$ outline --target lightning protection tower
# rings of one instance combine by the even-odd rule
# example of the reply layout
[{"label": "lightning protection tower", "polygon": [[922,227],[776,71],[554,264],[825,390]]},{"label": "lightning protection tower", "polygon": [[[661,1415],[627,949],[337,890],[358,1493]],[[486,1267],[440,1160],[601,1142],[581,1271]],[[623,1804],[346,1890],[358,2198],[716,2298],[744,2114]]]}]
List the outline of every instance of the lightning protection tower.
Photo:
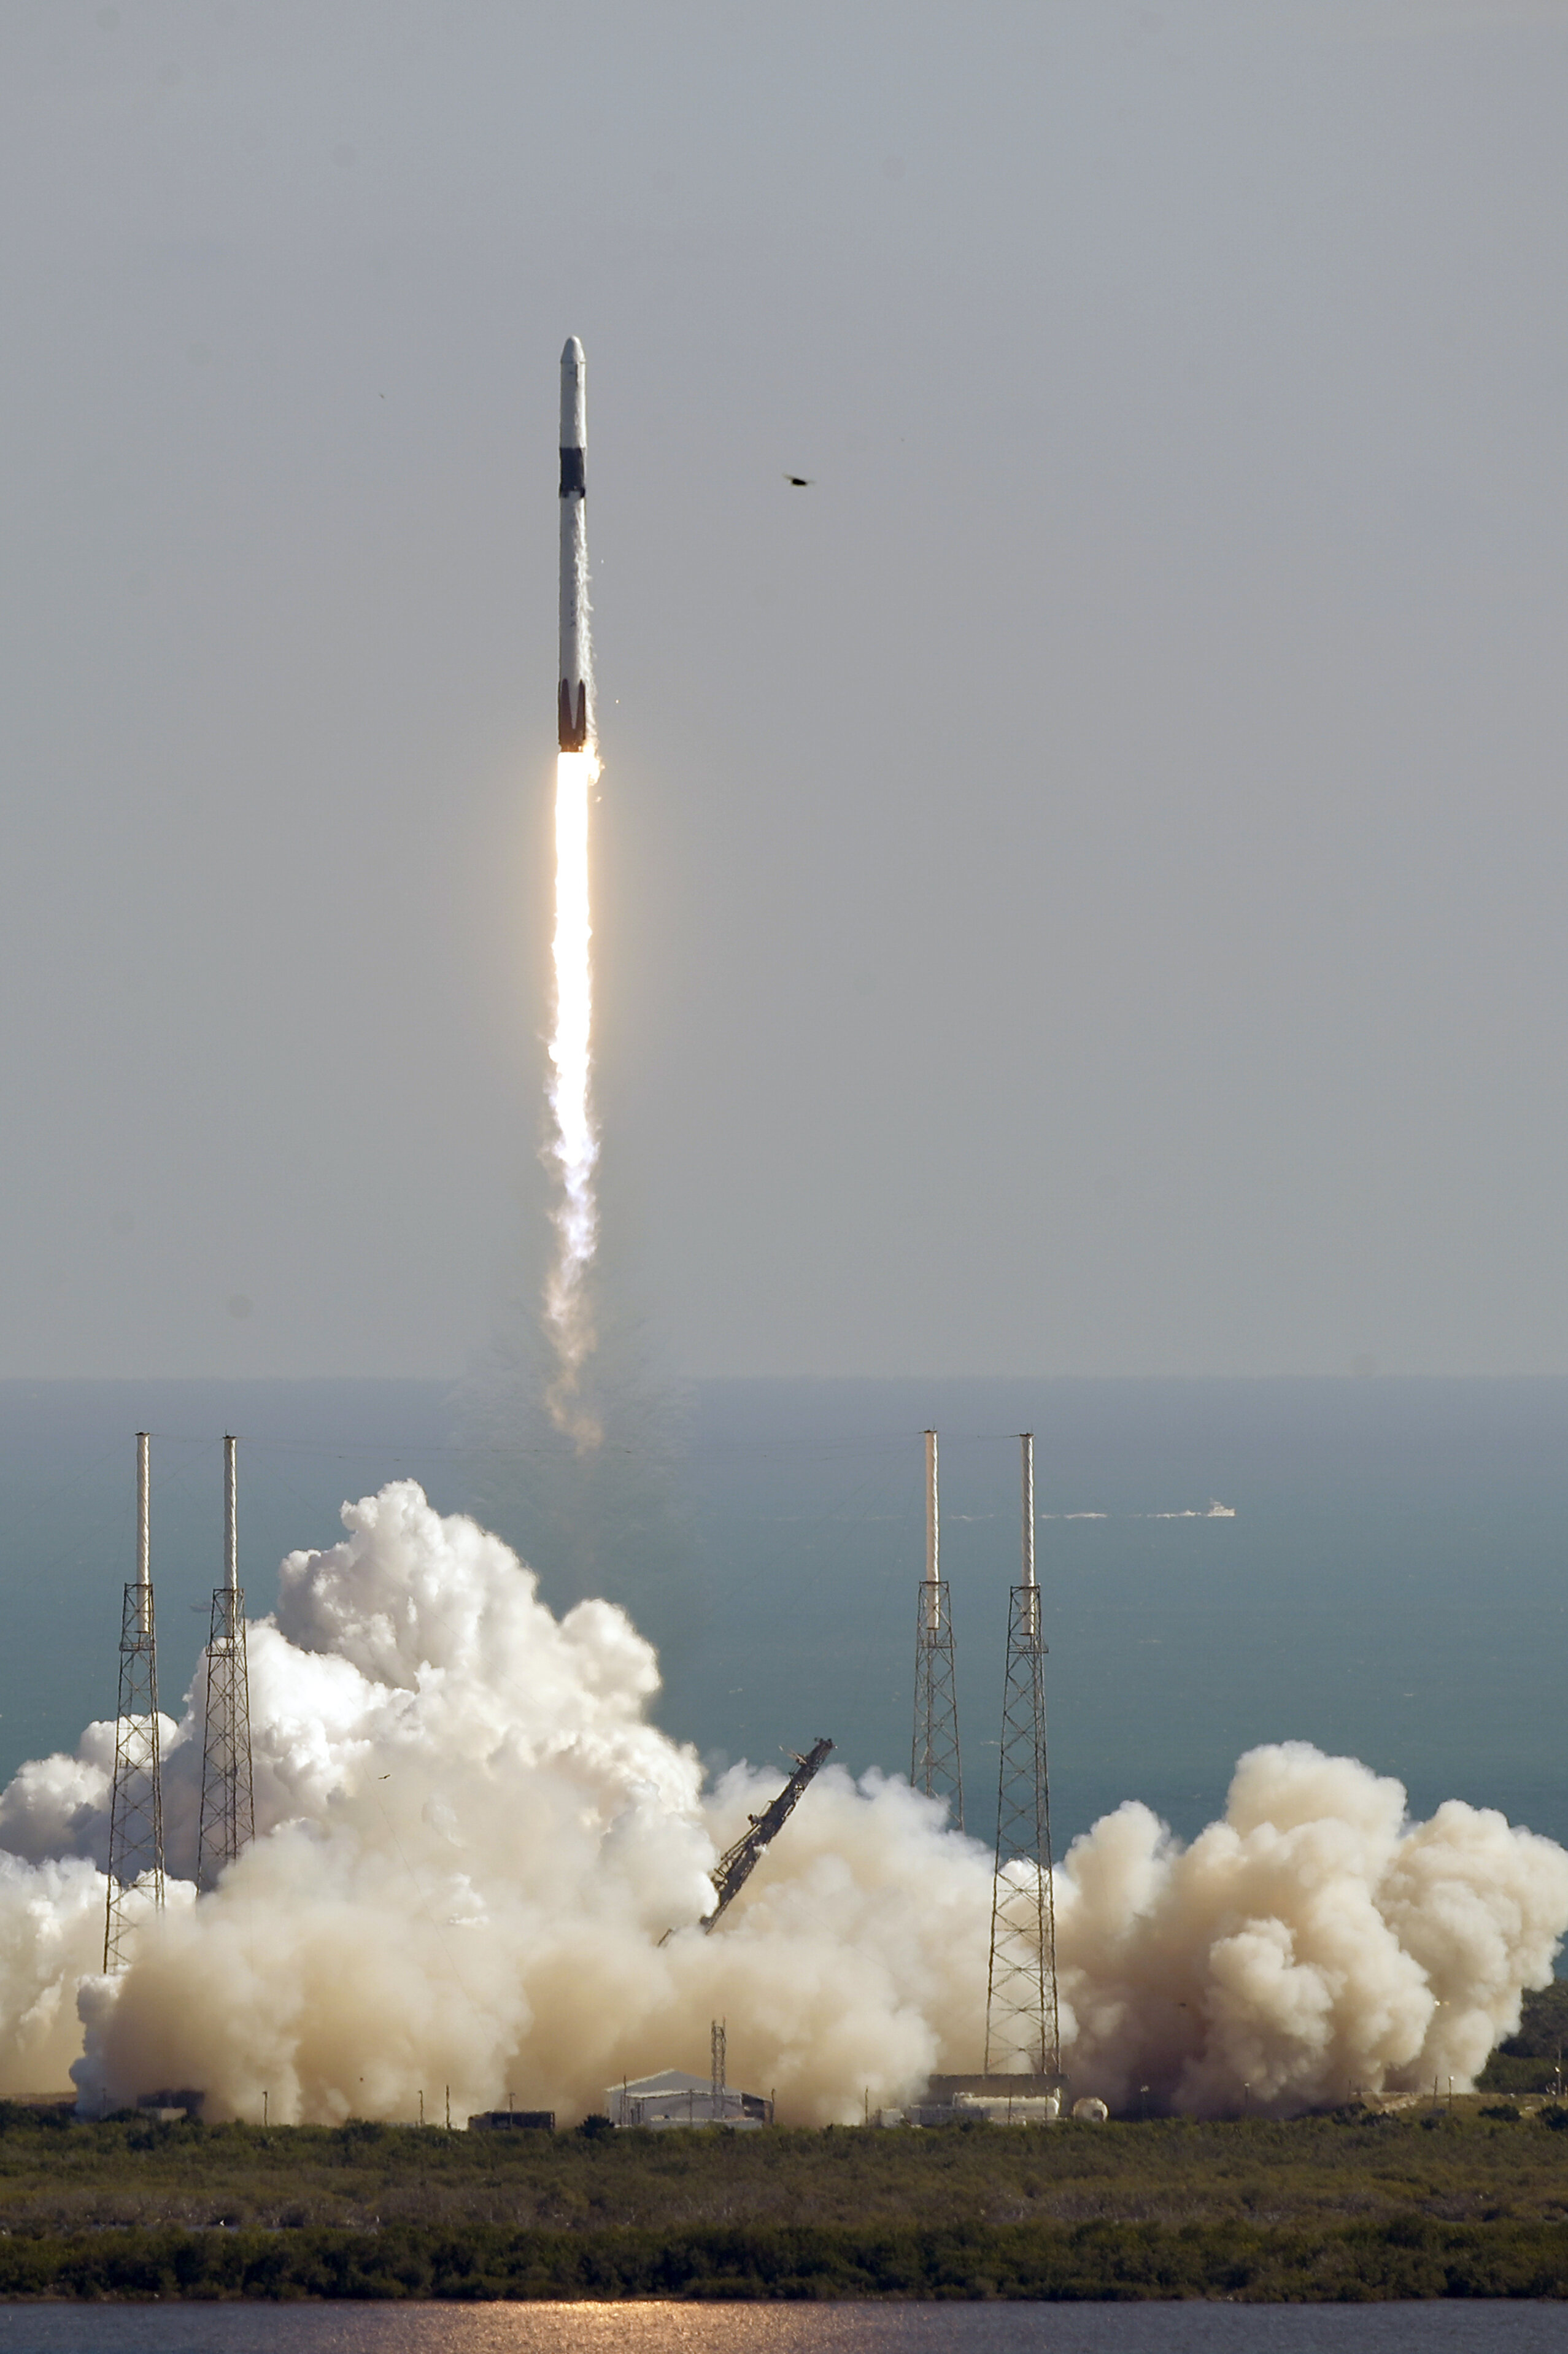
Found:
[{"label": "lightning protection tower", "polygon": [[149,1437],[137,1433],[137,1576],[123,1588],[115,1758],[111,1798],[103,1971],[116,1973],[127,1961],[135,1929],[148,1909],[159,1914],[164,1906],[164,1884],[160,1743],[154,1601],[150,1560]]},{"label": "lightning protection tower", "polygon": [[252,1762],[249,1724],[244,1595],[238,1577],[236,1439],[230,1435],[224,1438],[226,1524],[225,1578],[213,1594],[207,1659],[207,1701],[198,1838],[197,1888],[208,1892],[253,1837]]},{"label": "lightning protection tower", "polygon": [[1022,1436],[1022,1578],[1012,1593],[1003,1701],[986,2027],[985,2074],[1059,2075],[1060,2053],[1054,1893],[1043,1667],[1046,1653],[1035,1564],[1033,1435]]},{"label": "lightning protection tower", "polygon": [[926,1431],[926,1574],[918,1590],[911,1783],[929,1796],[948,1797],[956,1827],[963,1829],[963,1803],[954,1669],[954,1639],[948,1584],[939,1575],[938,1450],[937,1431]]}]

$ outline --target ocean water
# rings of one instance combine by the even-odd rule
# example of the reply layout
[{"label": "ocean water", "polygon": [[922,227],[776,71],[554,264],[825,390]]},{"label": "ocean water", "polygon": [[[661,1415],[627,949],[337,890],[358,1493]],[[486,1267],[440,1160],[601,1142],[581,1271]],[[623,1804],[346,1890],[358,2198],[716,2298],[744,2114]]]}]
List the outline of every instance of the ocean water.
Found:
[{"label": "ocean water", "polygon": [[702,2306],[651,2303],[484,2306],[0,2306],[0,2354],[1545,2354],[1568,2345],[1568,2307],[1540,2304],[1383,2304],[1344,2306],[1238,2306],[1194,2303],[1127,2306]]},{"label": "ocean water", "polygon": [[441,1510],[476,1510],[526,1554],[557,1605],[591,1587],[624,1602],[662,1652],[661,1722],[717,1766],[744,1754],[765,1763],[828,1733],[853,1770],[907,1771],[916,1588],[923,1571],[923,1426],[941,1431],[944,1572],[952,1585],[969,1829],[989,1834],[1007,1601],[1019,1554],[1018,1431],[1035,1430],[1039,1561],[1046,1597],[1053,1812],[1057,1848],[1124,1797],[1142,1797],[1187,1836],[1220,1808],[1234,1757],[1258,1741],[1298,1737],[1356,1755],[1404,1782],[1418,1812],[1457,1796],[1568,1841],[1568,1776],[1558,1730],[1568,1669],[1568,1381],[1429,1382],[1385,1379],[1269,1382],[765,1382],[699,1384],[626,1419],[592,1465],[571,1462],[502,1400],[416,1382],[0,1384],[0,1585],[8,1621],[0,1656],[0,1770],[75,1740],[83,1722],[114,1709],[121,1585],[133,1565],[133,1430],[154,1432],[153,1517],[163,1702],[174,1706],[194,1670],[221,1561],[221,1433],[240,1433],[242,1574],[252,1615],[270,1606],[283,1553],[334,1540],[340,1503],[396,1476],[418,1477]]}]

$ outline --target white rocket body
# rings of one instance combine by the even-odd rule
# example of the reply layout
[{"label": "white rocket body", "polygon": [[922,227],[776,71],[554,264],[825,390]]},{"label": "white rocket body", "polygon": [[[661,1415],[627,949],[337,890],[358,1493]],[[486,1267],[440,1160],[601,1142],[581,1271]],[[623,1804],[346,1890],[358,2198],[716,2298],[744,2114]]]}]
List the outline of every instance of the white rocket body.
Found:
[{"label": "white rocket body", "polygon": [[576,336],[567,339],[561,359],[559,641],[559,748],[564,751],[581,751],[595,743],[586,532],[586,398],[584,353]]}]

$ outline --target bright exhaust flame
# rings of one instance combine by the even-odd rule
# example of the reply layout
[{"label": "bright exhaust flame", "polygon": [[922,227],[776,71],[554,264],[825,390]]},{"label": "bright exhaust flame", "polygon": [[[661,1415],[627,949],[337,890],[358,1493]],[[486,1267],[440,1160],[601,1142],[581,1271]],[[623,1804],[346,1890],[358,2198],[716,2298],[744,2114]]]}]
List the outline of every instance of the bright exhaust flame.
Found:
[{"label": "bright exhaust flame", "polygon": [[598,1210],[593,1182],[599,1148],[591,1103],[592,970],[588,859],[590,791],[600,772],[597,751],[590,744],[585,750],[558,754],[556,812],[556,920],[553,944],[554,997],[548,1095],[555,1132],[546,1153],[556,1174],[558,1189],[552,1213],[557,1251],[546,1285],[546,1317],[556,1355],[556,1372],[546,1397],[553,1420],[584,1448],[599,1443],[599,1423],[579,1400],[581,1376],[595,1339],[586,1279],[598,1243]]}]

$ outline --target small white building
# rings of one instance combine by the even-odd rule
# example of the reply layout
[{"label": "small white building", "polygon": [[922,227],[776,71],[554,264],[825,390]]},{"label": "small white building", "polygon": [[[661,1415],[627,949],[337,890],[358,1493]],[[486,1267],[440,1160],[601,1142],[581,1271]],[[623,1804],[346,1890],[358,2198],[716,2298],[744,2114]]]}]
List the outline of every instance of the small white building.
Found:
[{"label": "small white building", "polygon": [[757,2129],[772,2123],[772,2102],[761,2096],[727,2087],[715,2091],[712,2079],[673,2069],[635,2080],[626,2080],[606,2090],[605,2110],[615,2126],[641,2126],[655,2129],[681,2126],[718,2126],[744,2130]]},{"label": "small white building", "polygon": [[961,2091],[955,2095],[952,2105],[955,2121],[960,2122],[967,2118],[995,2124],[1023,2126],[1054,2123],[1061,2116],[1061,2095],[1054,2090],[1042,2096],[969,2093]]}]

